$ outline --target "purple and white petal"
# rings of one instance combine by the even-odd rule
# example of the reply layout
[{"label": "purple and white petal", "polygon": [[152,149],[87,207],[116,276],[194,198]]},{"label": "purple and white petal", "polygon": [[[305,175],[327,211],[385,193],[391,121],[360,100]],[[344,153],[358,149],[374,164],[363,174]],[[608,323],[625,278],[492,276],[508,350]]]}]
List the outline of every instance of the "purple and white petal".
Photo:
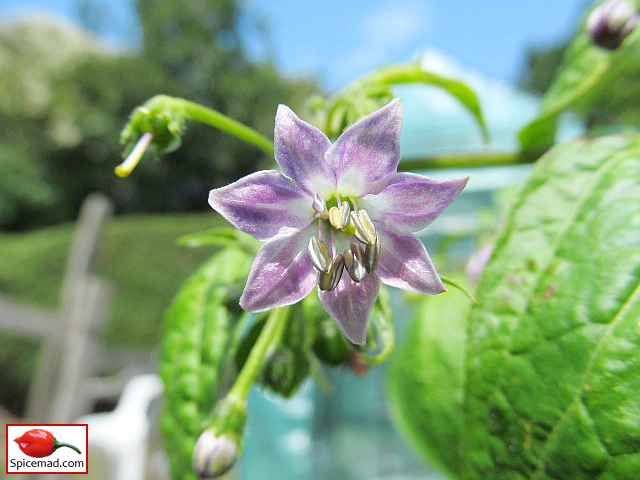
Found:
[{"label": "purple and white petal", "polygon": [[314,269],[307,253],[307,246],[309,239],[314,233],[312,228],[299,231],[284,228],[281,233],[262,246],[253,262],[245,288],[240,299],[240,306],[245,310],[251,312],[258,312],[293,304],[301,300],[311,292],[316,284],[317,273]]},{"label": "purple and white petal", "polygon": [[325,154],[332,144],[325,134],[316,127],[302,120],[288,107],[284,105],[278,105],[275,121],[274,156],[283,173],[292,179],[312,196],[316,193],[327,193],[335,189],[335,174],[325,159]]},{"label": "purple and white petal", "polygon": [[355,283],[345,271],[335,290],[329,292],[318,289],[318,295],[325,310],[336,322],[349,341],[361,345],[366,342],[366,333],[369,315],[379,294],[379,280],[375,274],[366,275],[360,283]]},{"label": "purple and white petal", "polygon": [[460,193],[467,183],[469,177],[464,177],[442,180],[432,179],[425,176],[412,173],[398,173],[380,181],[386,185],[376,195],[367,195],[361,199],[361,204],[376,221],[384,223],[387,228],[402,232],[413,232],[423,229],[433,221]]},{"label": "purple and white petal", "polygon": [[337,189],[342,195],[359,197],[369,192],[368,188],[371,183],[396,172],[400,156],[400,133],[402,121],[402,106],[399,99],[395,99],[383,107],[366,116],[347,128],[326,153],[325,158],[332,167],[336,175]]},{"label": "purple and white petal", "polygon": [[383,284],[421,294],[436,294],[447,291],[440,278],[422,242],[412,234],[391,232],[378,226],[378,234],[381,240],[381,250],[378,267],[376,272]]},{"label": "purple and white petal", "polygon": [[281,227],[289,227],[299,230],[308,226],[313,220],[312,198],[276,170],[265,170],[248,175],[226,186],[209,191],[209,204],[233,225],[240,230],[253,236],[259,240],[266,241],[278,234]]}]

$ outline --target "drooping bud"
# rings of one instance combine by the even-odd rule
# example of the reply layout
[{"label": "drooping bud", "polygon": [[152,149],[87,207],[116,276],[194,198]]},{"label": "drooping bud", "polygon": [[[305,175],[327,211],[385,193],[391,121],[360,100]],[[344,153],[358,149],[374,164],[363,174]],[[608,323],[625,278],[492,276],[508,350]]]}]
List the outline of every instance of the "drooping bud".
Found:
[{"label": "drooping bud", "polygon": [[344,259],[342,254],[338,254],[333,260],[329,273],[325,274],[320,271],[318,278],[318,285],[321,290],[330,291],[334,290],[337,286],[339,282],[343,272],[344,266]]},{"label": "drooping bud", "polygon": [[212,430],[206,430],[199,437],[196,444],[193,455],[193,467],[196,473],[202,478],[216,478],[221,476],[228,472],[234,464],[238,456],[239,452],[238,444],[231,434],[215,435]]},{"label": "drooping bud", "polygon": [[376,232],[374,243],[365,245],[364,254],[364,264],[367,272],[372,273],[376,270],[378,265],[381,249],[381,245],[380,238]]},{"label": "drooping bud", "polygon": [[361,209],[356,212],[351,212],[351,222],[355,228],[355,235],[357,239],[366,244],[371,244],[375,243],[376,231],[375,227],[368,214],[365,209]]},{"label": "drooping bud", "polygon": [[363,279],[367,272],[364,263],[364,252],[360,245],[352,243],[349,251],[345,251],[343,255],[344,259],[345,267],[352,279],[358,284]]},{"label": "drooping bud", "polygon": [[325,244],[314,236],[312,236],[309,241],[308,246],[308,253],[314,267],[321,273],[328,274],[332,263],[329,252]]},{"label": "drooping bud", "polygon": [[611,0],[600,5],[591,12],[586,21],[586,27],[589,34],[595,44],[606,49],[613,50],[619,47],[623,41],[633,30],[637,24],[638,12],[633,4],[625,0]]},{"label": "drooping bud", "polygon": [[343,229],[349,225],[350,213],[350,208],[348,202],[343,202],[339,207],[331,207],[329,210],[329,221],[332,226],[337,229]]}]

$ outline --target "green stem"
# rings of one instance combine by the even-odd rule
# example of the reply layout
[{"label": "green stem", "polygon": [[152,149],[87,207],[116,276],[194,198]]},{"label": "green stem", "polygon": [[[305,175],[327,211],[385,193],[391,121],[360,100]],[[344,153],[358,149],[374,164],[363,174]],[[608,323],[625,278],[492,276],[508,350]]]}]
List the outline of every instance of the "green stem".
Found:
[{"label": "green stem", "polygon": [[440,276],[442,282],[455,288],[461,291],[472,303],[477,304],[478,302],[473,295],[460,284],[457,282],[445,276],[441,275]]},{"label": "green stem", "polygon": [[70,448],[74,450],[79,454],[81,454],[81,451],[75,446],[70,444],[59,442],[58,443],[57,439],[54,439],[54,451],[61,447],[66,447]]},{"label": "green stem", "polygon": [[374,306],[373,313],[373,325],[376,330],[376,339],[382,346],[381,350],[375,354],[371,355],[365,352],[361,353],[361,359],[370,364],[380,364],[387,360],[391,355],[395,349],[395,332],[392,320],[392,312],[388,290],[385,288],[381,288],[379,294],[378,300]]},{"label": "green stem", "polygon": [[540,152],[499,152],[477,153],[446,154],[405,160],[401,161],[398,167],[398,171],[411,171],[429,169],[456,168],[471,168],[480,167],[505,166],[532,163],[540,156]]},{"label": "green stem", "polygon": [[171,101],[182,107],[190,119],[204,123],[226,132],[250,143],[261,149],[268,154],[273,156],[274,148],[272,141],[248,126],[243,124],[212,109],[191,101],[175,97],[169,97]]},{"label": "green stem", "polygon": [[276,308],[271,311],[263,328],[233,386],[227,395],[227,399],[232,403],[245,403],[249,390],[262,366],[263,360],[270,348],[276,346],[280,339],[284,331],[289,314],[289,307]]}]

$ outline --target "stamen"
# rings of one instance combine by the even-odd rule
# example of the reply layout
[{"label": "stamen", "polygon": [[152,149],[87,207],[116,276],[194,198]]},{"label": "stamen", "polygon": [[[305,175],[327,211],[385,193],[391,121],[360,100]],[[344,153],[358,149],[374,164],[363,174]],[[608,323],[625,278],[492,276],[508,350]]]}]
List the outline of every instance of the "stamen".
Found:
[{"label": "stamen", "polygon": [[356,238],[367,245],[375,243],[376,229],[365,209],[361,209],[357,212],[352,212],[350,216],[351,222],[355,229],[355,234]]},{"label": "stamen", "polygon": [[349,225],[350,213],[350,208],[348,202],[344,202],[338,207],[331,207],[328,214],[330,223],[334,228],[339,229],[343,229]]},{"label": "stamen", "polygon": [[115,168],[115,173],[121,177],[125,177],[129,175],[137,165],[143,156],[146,150],[149,146],[153,138],[153,134],[150,132],[145,132],[140,138],[125,160]]},{"label": "stamen", "polygon": [[315,217],[317,218],[328,219],[328,211],[326,206],[326,202],[323,196],[319,193],[316,193],[313,200],[312,206],[315,212]]},{"label": "stamen", "polygon": [[373,273],[377,268],[381,249],[381,245],[380,238],[376,232],[374,244],[367,244],[364,250],[364,263],[367,273]]},{"label": "stamen", "polygon": [[331,265],[330,272],[326,274],[321,272],[318,275],[318,287],[322,290],[329,291],[333,291],[337,286],[341,278],[343,271],[345,263],[342,255],[338,254],[333,260]]},{"label": "stamen", "polygon": [[363,279],[367,272],[364,263],[364,253],[361,247],[358,244],[352,243],[349,251],[345,251],[343,255],[344,259],[345,267],[352,279],[358,284]]},{"label": "stamen", "polygon": [[308,253],[313,265],[319,272],[327,274],[330,272],[331,262],[331,258],[325,243],[315,237],[311,237],[308,244]]}]

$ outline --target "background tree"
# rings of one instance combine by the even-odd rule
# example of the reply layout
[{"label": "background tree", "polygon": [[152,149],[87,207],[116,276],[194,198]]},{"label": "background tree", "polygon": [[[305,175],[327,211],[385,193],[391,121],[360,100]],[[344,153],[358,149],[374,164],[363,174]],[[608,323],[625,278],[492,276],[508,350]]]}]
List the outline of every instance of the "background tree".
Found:
[{"label": "background tree", "polygon": [[[165,162],[144,162],[131,177],[124,180],[114,177],[113,169],[120,159],[119,132],[133,108],[158,93],[181,96],[201,102],[250,125],[267,136],[272,136],[274,115],[278,103],[286,103],[299,108],[306,95],[317,88],[312,82],[282,78],[269,59],[258,61],[249,59],[242,43],[238,22],[240,11],[236,0],[196,0],[184,3],[167,0],[138,0],[137,5],[142,40],[138,50],[120,51],[106,48],[95,37],[73,25],[51,20],[21,21],[6,25],[0,32],[0,80],[3,86],[0,101],[0,229],[24,229],[73,219],[82,200],[90,191],[102,191],[114,199],[118,212],[158,212],[205,210],[208,189],[234,180],[272,161],[254,148],[209,127],[190,123],[182,148],[167,157]],[[91,27],[100,31],[99,20],[93,16]],[[84,9],[102,2],[83,2]]]}]

